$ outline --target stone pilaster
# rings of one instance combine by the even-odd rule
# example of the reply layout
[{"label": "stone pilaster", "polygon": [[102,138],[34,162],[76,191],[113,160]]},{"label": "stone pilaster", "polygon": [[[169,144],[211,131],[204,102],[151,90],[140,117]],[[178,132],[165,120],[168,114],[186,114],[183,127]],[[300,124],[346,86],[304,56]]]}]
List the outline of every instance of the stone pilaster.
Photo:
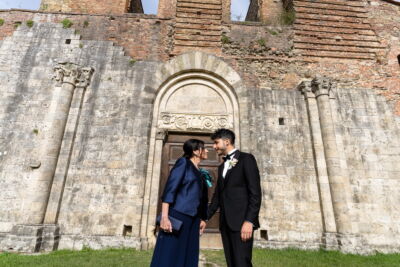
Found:
[{"label": "stone pilaster", "polygon": [[357,241],[353,235],[354,233],[352,226],[350,211],[351,195],[351,190],[348,178],[342,173],[340,161],[340,154],[338,150],[331,105],[330,104],[330,96],[332,84],[328,78],[324,77],[316,77],[311,83],[311,87],[312,91],[315,95],[318,108],[319,119],[325,157],[333,206],[338,234],[337,236],[340,248],[345,251],[354,251]]},{"label": "stone pilaster", "polygon": [[315,95],[312,91],[310,81],[303,81],[298,88],[301,91],[305,98],[313,146],[314,156],[318,181],[317,180],[319,196],[321,204],[322,219],[324,232],[322,238],[323,243],[327,249],[338,249],[338,244],[336,236],[337,230],[330,187],[328,176],[324,147],[322,137],[318,107]]},{"label": "stone pilaster", "polygon": [[[35,164],[31,164],[32,169],[32,182],[28,189],[28,197],[24,201],[24,211],[26,215],[21,222],[22,224],[16,225],[11,232],[11,237],[20,240],[20,251],[33,252],[45,249],[53,250],[57,245],[59,237],[59,229],[56,221],[52,221],[51,224],[43,224],[53,180],[56,169],[61,146],[75,88],[78,87],[86,88],[90,83],[91,77],[93,72],[93,68],[84,68],[72,63],[60,63],[54,69],[55,73],[54,80],[58,83],[54,90],[52,103],[49,109],[49,113],[46,119],[47,128],[44,132],[43,141],[40,152],[37,159],[32,159]],[[32,247],[35,242],[34,248]]]}]

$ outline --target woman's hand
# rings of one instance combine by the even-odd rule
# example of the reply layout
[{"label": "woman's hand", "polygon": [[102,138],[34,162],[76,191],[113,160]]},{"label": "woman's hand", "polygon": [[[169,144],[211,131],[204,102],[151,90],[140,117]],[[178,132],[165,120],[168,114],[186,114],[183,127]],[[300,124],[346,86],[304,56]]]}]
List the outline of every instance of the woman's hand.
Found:
[{"label": "woman's hand", "polygon": [[206,227],[206,222],[203,220],[201,220],[200,223],[200,235],[202,235]]},{"label": "woman's hand", "polygon": [[163,231],[171,233],[172,231],[172,226],[170,221],[168,217],[162,217],[160,223],[160,227]]}]

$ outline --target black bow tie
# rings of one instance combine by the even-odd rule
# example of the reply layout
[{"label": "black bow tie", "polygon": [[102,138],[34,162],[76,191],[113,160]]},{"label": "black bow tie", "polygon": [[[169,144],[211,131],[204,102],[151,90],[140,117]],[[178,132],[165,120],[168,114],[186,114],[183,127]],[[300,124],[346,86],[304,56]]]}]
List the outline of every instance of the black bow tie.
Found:
[{"label": "black bow tie", "polygon": [[224,162],[226,162],[226,161],[231,159],[231,157],[232,159],[235,152],[231,153],[233,154],[229,154],[223,157]]},{"label": "black bow tie", "polygon": [[223,157],[223,160],[225,163],[228,159],[229,161],[231,157],[232,156],[228,155]]}]

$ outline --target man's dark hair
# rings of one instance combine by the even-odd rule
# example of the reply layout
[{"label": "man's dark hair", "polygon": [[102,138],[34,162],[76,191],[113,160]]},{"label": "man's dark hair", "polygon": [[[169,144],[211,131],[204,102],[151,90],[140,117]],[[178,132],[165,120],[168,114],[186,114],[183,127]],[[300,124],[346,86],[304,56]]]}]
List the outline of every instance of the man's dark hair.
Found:
[{"label": "man's dark hair", "polygon": [[226,139],[230,140],[231,144],[234,145],[235,143],[235,133],[232,131],[231,130],[222,128],[217,130],[211,135],[211,139],[213,140],[220,139]]},{"label": "man's dark hair", "polygon": [[200,149],[204,149],[205,145],[206,144],[202,141],[197,139],[189,139],[184,143],[183,147],[184,153],[183,157],[190,158],[194,156],[194,154],[193,152]]}]

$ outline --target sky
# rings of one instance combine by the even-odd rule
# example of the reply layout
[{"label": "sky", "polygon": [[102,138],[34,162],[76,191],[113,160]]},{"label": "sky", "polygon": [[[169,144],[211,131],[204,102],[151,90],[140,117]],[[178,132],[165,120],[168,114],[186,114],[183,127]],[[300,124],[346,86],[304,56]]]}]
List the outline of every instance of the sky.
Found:
[{"label": "sky", "polygon": [[[27,9],[37,10],[39,8],[41,0],[0,0],[0,9],[8,9],[12,8]],[[232,16],[231,16],[233,20],[244,20],[246,15],[249,3],[249,0],[232,0]],[[144,10],[146,14],[156,14],[157,10],[158,0],[142,0]],[[240,16],[240,19],[237,18]]]}]

